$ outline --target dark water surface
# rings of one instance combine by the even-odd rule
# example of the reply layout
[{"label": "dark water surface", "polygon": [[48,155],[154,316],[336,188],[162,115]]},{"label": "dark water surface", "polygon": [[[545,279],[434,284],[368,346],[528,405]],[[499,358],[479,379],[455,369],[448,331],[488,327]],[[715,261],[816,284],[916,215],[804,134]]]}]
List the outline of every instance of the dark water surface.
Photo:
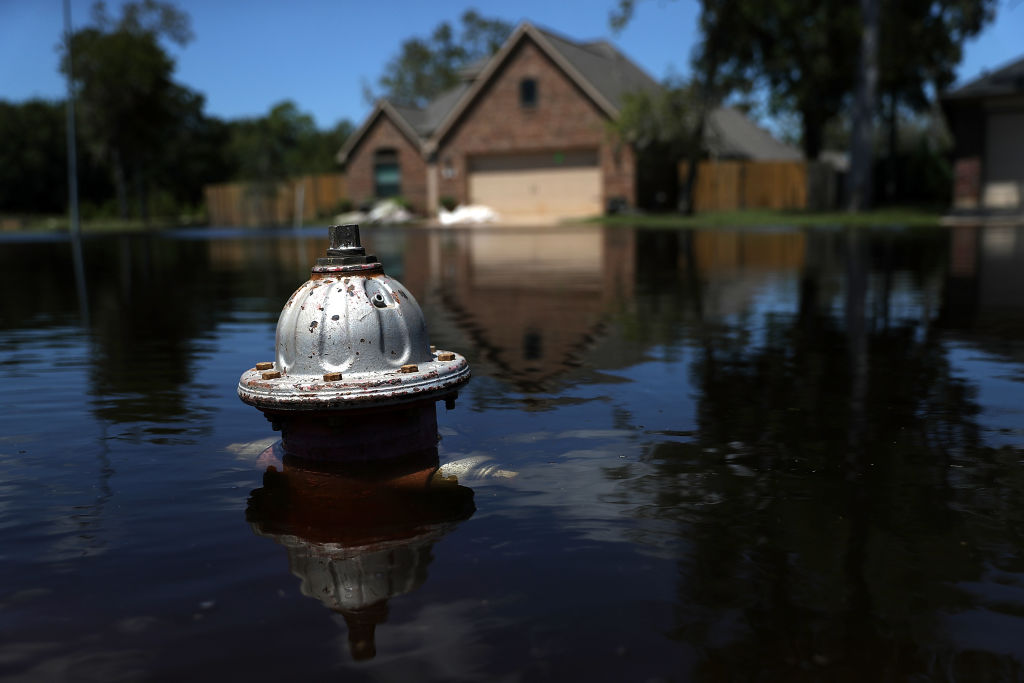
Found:
[{"label": "dark water surface", "polygon": [[362,498],[321,473],[283,475],[259,453],[276,439],[264,417],[235,396],[237,377],[255,362],[272,358],[277,313],[327,244],[324,228],[292,233],[214,231],[88,238],[84,245],[87,297],[80,308],[69,244],[0,238],[0,676],[12,680],[233,680],[1004,681],[1024,678],[1024,228],[944,230],[652,231],[617,229],[479,230],[365,229],[364,240],[423,306],[434,344],[465,354],[475,374],[453,411],[438,407],[439,462],[463,467],[458,481],[431,498]]}]

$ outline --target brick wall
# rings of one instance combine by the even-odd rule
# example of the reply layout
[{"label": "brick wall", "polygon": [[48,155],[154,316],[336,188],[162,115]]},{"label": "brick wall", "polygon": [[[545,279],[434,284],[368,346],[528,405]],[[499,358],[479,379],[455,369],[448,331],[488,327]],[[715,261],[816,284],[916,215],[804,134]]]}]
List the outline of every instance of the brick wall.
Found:
[{"label": "brick wall", "polygon": [[[624,197],[630,205],[635,204],[635,156],[627,145],[618,145],[609,139],[605,114],[528,38],[522,41],[504,63],[499,73],[492,76],[486,88],[462,115],[438,148],[439,176],[439,196],[453,196],[460,202],[468,201],[468,158],[474,155],[504,152],[559,151],[578,149],[598,149],[603,175],[603,204],[611,197]],[[532,77],[537,83],[537,105],[531,108],[520,107],[520,81]],[[449,164],[455,174],[445,178]],[[349,174],[350,188],[355,186]]]},{"label": "brick wall", "polygon": [[982,169],[980,157],[957,158],[954,163],[954,174],[953,207],[957,209],[976,209],[980,205],[982,181]]},{"label": "brick wall", "polygon": [[348,197],[357,204],[374,197],[374,152],[379,148],[391,148],[397,150],[401,177],[401,196],[410,203],[414,211],[422,213],[427,209],[426,165],[419,151],[382,111],[371,126],[356,149],[348,157],[346,165],[346,178]]}]

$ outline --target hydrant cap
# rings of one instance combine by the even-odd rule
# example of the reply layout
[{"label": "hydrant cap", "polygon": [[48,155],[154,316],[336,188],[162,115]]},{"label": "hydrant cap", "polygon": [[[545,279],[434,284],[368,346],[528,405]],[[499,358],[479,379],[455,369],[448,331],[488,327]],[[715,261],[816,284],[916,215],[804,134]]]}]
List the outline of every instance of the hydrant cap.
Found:
[{"label": "hydrant cap", "polygon": [[293,293],[280,314],[276,332],[276,357],[271,371],[267,372],[254,368],[241,375],[238,388],[241,399],[257,407],[291,410],[358,407],[374,404],[401,402],[450,392],[470,379],[468,362],[456,353],[432,350],[422,312],[414,297],[397,281],[386,275],[376,256],[368,256],[360,243],[358,225],[329,226],[330,243],[326,256],[318,259],[310,278]]}]

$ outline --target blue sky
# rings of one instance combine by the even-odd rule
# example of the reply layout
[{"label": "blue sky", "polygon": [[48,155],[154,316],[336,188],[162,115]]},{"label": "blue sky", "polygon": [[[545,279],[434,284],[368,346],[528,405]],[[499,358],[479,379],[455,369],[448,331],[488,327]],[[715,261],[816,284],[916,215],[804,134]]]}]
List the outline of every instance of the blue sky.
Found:
[{"label": "blue sky", "polygon": [[[175,4],[191,16],[195,40],[183,48],[169,48],[177,61],[176,80],[206,95],[207,113],[225,118],[261,115],[280,100],[290,99],[315,118],[319,127],[327,127],[346,117],[358,124],[370,109],[362,96],[363,82],[375,83],[387,60],[395,55],[402,40],[414,35],[426,35],[442,20],[456,22],[465,8],[476,7],[483,15],[500,17],[514,23],[526,19],[575,39],[609,38],[658,80],[673,72],[685,76],[696,35],[697,4],[691,0],[641,0],[634,21],[618,35],[611,32],[607,18],[616,0],[520,0],[516,3],[455,0],[408,1],[296,0],[178,0]],[[0,0],[0,99],[19,101],[33,97],[62,98],[65,87],[57,71],[57,46],[62,28],[62,0]],[[1024,55],[1024,0],[999,0],[995,23],[965,46],[965,57],[957,73],[961,81]],[[89,23],[91,0],[71,0],[74,27]],[[121,5],[120,0],[107,2],[112,11]]]}]

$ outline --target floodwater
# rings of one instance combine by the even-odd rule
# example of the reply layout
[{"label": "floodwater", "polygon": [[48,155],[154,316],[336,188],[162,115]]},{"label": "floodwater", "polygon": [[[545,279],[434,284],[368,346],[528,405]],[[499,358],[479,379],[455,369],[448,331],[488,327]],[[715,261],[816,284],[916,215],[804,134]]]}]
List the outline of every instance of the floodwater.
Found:
[{"label": "floodwater", "polygon": [[[1024,679],[1024,228],[646,231],[614,228],[448,230],[365,228],[363,241],[420,301],[435,345],[465,354],[475,374],[451,411],[439,403],[437,456],[400,491],[273,459],[276,434],[264,417],[235,396],[240,373],[272,357],[277,314],[327,244],[323,227],[293,232],[217,230],[86,238],[82,298],[68,242],[0,236],[0,673],[4,680],[769,681],[1003,681]],[[431,475],[436,464],[459,484]]]}]

